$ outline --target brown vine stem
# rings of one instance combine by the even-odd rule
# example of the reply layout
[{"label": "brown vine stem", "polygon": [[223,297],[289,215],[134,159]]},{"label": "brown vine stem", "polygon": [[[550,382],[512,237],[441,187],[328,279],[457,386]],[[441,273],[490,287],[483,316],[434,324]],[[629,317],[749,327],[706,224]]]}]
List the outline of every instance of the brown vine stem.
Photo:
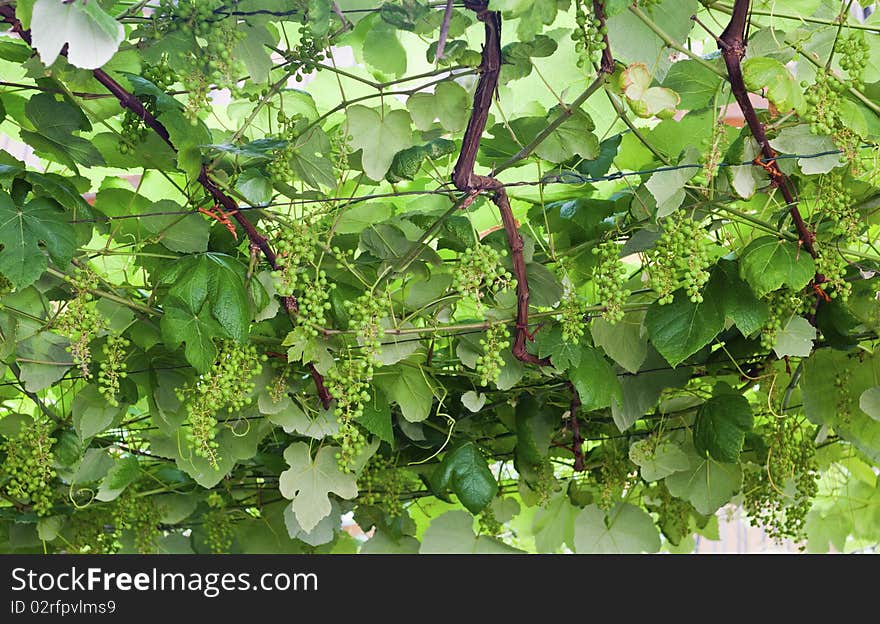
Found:
[{"label": "brown vine stem", "polygon": [[585,457],[583,450],[583,445],[584,439],[581,434],[578,416],[578,412],[582,404],[581,403],[577,389],[569,381],[568,385],[572,395],[569,411],[569,418],[570,428],[572,432],[572,449],[574,456],[574,463],[573,468],[574,472],[581,472],[586,470]]},{"label": "brown vine stem", "polygon": [[[730,21],[718,40],[718,44],[727,69],[731,90],[743,113],[746,122],[752,134],[758,143],[763,157],[760,164],[768,173],[775,186],[779,189],[785,200],[798,233],[799,242],[811,256],[816,257],[814,246],[815,236],[809,229],[800,213],[789,179],[779,168],[776,161],[777,154],[770,144],[764,128],[748,96],[743,77],[741,63],[746,51],[744,39],[750,5],[750,0],[735,0]],[[817,283],[825,280],[821,276],[817,275]]]},{"label": "brown vine stem", "polygon": [[[272,269],[278,269],[276,256],[267,240],[238,208],[237,202],[224,193],[212,180],[205,165],[203,164],[198,177],[198,181],[216,202],[239,223],[246,233],[252,246],[260,249]],[[95,79],[106,88],[118,101],[121,107],[126,108],[143,120],[144,124],[159,136],[170,147],[176,151],[176,147],[171,140],[167,129],[143,104],[135,95],[130,93],[112,77],[101,69],[96,69],[91,72]],[[24,29],[16,17],[14,8],[4,4],[0,9],[0,17],[11,26],[11,30],[17,34],[28,44],[32,45],[30,30]],[[318,396],[324,408],[328,408],[332,398],[324,383],[324,379],[312,363],[308,363],[308,368],[315,383]],[[291,316],[299,313],[295,297],[284,297],[283,302],[286,310]],[[66,55],[66,49],[61,52]]]},{"label": "brown vine stem", "polygon": [[453,171],[452,182],[458,190],[470,194],[485,191],[490,192],[492,200],[498,208],[508,242],[516,285],[517,305],[516,325],[512,353],[519,361],[543,366],[550,365],[550,358],[540,358],[528,352],[526,342],[534,337],[528,330],[529,301],[530,297],[526,266],[523,253],[524,244],[511,208],[508,196],[501,182],[494,177],[475,174],[474,170],[481,137],[484,131],[493,99],[496,95],[501,64],[501,47],[500,42],[501,12],[490,11],[486,0],[467,0],[464,7],[475,11],[478,20],[485,24],[485,39],[480,67],[480,77],[475,91],[472,110],[462,142],[462,147]]},{"label": "brown vine stem", "polygon": [[[453,171],[452,182],[458,190],[471,195],[479,192],[488,191],[499,212],[508,242],[516,285],[517,307],[515,334],[512,350],[513,355],[520,361],[541,366],[550,365],[550,358],[541,358],[528,352],[527,341],[533,340],[533,334],[528,331],[530,294],[523,251],[524,244],[516,223],[504,185],[494,177],[475,174],[474,170],[481,137],[485,129],[491,104],[497,92],[498,81],[501,65],[501,12],[489,11],[487,0],[465,0],[465,7],[475,12],[478,20],[485,24],[485,38],[479,71],[480,75],[474,96],[472,110],[462,142],[462,147]],[[600,76],[584,99],[604,81],[605,68],[613,72],[613,61],[609,48],[606,44]],[[595,6],[604,20],[604,2],[594,2]]]}]

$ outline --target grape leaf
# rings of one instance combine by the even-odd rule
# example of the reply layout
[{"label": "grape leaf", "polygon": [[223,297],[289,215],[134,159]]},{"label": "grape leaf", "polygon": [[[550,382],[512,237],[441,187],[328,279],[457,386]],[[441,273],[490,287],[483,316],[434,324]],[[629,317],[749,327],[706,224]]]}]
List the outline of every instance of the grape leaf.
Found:
[{"label": "grape leaf", "polygon": [[689,501],[699,513],[706,515],[713,513],[732,498],[740,489],[742,482],[742,472],[739,464],[720,463],[710,458],[701,457],[690,444],[686,450],[688,455],[689,469],[667,476],[664,482],[672,495]]},{"label": "grape leaf", "polygon": [[17,288],[23,288],[34,282],[47,268],[47,258],[38,243],[45,244],[46,251],[57,266],[65,267],[72,257],[77,245],[75,232],[63,210],[51,199],[40,197],[33,199],[24,206],[15,205],[9,195],[0,191],[0,243],[3,247],[0,253],[0,272]]},{"label": "grape leaf", "polygon": [[594,504],[586,506],[574,520],[574,539],[575,551],[580,554],[607,554],[654,553],[660,549],[660,537],[652,519],[643,509],[623,502],[607,514]]},{"label": "grape leaf", "polygon": [[66,44],[68,61],[73,65],[85,69],[96,69],[108,62],[116,52],[125,35],[123,26],[106,13],[97,2],[64,2],[60,0],[36,0],[31,17],[31,34],[33,46],[39,51],[41,61],[47,66],[52,65]]},{"label": "grape leaf", "polygon": [[740,262],[740,276],[749,283],[757,296],[761,297],[785,285],[795,291],[805,287],[815,273],[815,264],[811,256],[794,243],[781,240],[773,236],[764,236],[754,240],[742,251]]},{"label": "grape leaf", "polygon": [[752,430],[753,416],[749,401],[724,383],[718,383],[713,392],[713,396],[699,408],[693,430],[693,439],[697,451],[704,455],[708,455],[721,462],[731,463],[737,461],[742,450],[746,433]]},{"label": "grape leaf", "polygon": [[405,419],[412,423],[421,422],[429,416],[434,398],[432,387],[426,377],[426,373],[419,367],[402,365],[389,374],[378,377],[376,381],[390,401],[398,404]]},{"label": "grape leaf", "polygon": [[629,459],[639,466],[642,478],[649,482],[657,481],[677,472],[687,470],[689,466],[689,460],[687,454],[668,437],[657,441],[648,438],[634,442],[629,449]]},{"label": "grape leaf", "polygon": [[447,512],[435,518],[424,533],[419,551],[422,554],[514,554],[523,552],[494,538],[485,536],[477,536],[473,531],[473,517],[465,511],[456,510]]},{"label": "grape leaf", "polygon": [[446,453],[440,467],[440,472],[437,482],[440,488],[448,487],[454,492],[465,507],[473,514],[477,514],[485,508],[497,494],[498,488],[497,482],[490,470],[483,455],[472,442],[467,442]]},{"label": "grape leaf", "polygon": [[591,348],[584,348],[579,364],[569,370],[570,379],[578,392],[583,411],[590,411],[610,406],[614,400],[622,404],[623,399],[620,384],[612,368],[599,350]]},{"label": "grape leaf", "polygon": [[409,114],[405,111],[397,110],[388,112],[383,116],[377,111],[358,104],[348,108],[347,120],[349,134],[352,138],[352,148],[363,150],[362,163],[364,171],[372,180],[382,180],[390,167],[395,153],[413,145]]},{"label": "grape leaf", "polygon": [[335,456],[338,447],[322,446],[312,460],[307,443],[295,442],[287,447],[284,453],[284,458],[290,468],[281,473],[279,483],[281,494],[286,498],[292,500],[292,509],[296,519],[303,531],[311,532],[321,520],[330,514],[332,510],[329,494],[333,493],[345,499],[351,499],[357,496],[358,491],[355,475],[341,472]]},{"label": "grape leaf", "polygon": [[646,315],[646,326],[653,345],[674,368],[706,345],[717,336],[724,326],[724,314],[720,307],[718,298],[709,294],[704,294],[703,302],[693,303],[683,289],[675,290],[673,302],[662,306],[657,302],[651,305]]}]

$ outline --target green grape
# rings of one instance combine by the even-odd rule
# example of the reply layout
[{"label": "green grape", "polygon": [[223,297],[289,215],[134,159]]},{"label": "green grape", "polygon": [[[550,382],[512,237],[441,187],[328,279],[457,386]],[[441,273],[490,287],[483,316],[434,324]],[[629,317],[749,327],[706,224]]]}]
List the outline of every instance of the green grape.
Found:
[{"label": "green grape", "polygon": [[502,534],[504,530],[503,523],[499,522],[491,506],[487,506],[478,516],[479,528],[480,526],[479,533],[482,535],[486,535],[496,537]]},{"label": "green grape", "polygon": [[126,378],[127,374],[126,356],[126,349],[130,346],[130,342],[122,336],[114,335],[109,337],[102,349],[106,359],[100,365],[98,375],[98,386],[100,392],[111,406],[118,407],[119,403],[116,397],[119,391],[120,380]]},{"label": "green grape", "polygon": [[805,101],[808,107],[806,118],[809,122],[811,133],[818,134],[831,135],[835,130],[843,125],[841,121],[840,114],[844,84],[837,78],[826,71],[818,71],[814,83],[808,86],[804,83],[801,84],[807,87],[805,93]]},{"label": "green grape", "polygon": [[404,509],[401,499],[408,482],[401,469],[389,458],[377,455],[372,457],[358,479],[359,500],[361,504],[380,507],[390,518],[398,518],[403,515]]},{"label": "green grape", "polygon": [[575,15],[577,27],[573,31],[571,37],[575,44],[575,49],[577,56],[577,67],[598,63],[606,45],[604,37],[607,33],[607,27],[602,27],[594,14],[592,0],[575,0]]},{"label": "green grape", "polygon": [[682,538],[690,533],[690,523],[691,515],[695,511],[691,503],[672,495],[664,483],[660,482],[658,486],[651,489],[657,493],[656,504],[653,508],[658,515],[658,525],[670,540],[677,544]]},{"label": "green grape", "polygon": [[334,414],[341,428],[335,437],[341,448],[337,455],[339,466],[343,472],[351,472],[356,458],[366,445],[366,438],[356,422],[363,414],[363,406],[371,398],[369,393],[370,383],[373,377],[373,360],[370,358],[350,357],[339,360],[334,367],[329,370],[326,376],[326,382],[328,390],[335,400]]},{"label": "green grape", "polygon": [[130,110],[126,108],[121,121],[120,140],[117,144],[117,148],[121,154],[126,154],[133,153],[138,145],[146,141],[149,134],[149,130],[145,124],[143,119]]},{"label": "green grape", "polygon": [[623,319],[624,315],[623,306],[629,294],[624,284],[627,273],[625,266],[619,260],[619,247],[614,240],[606,240],[593,249],[592,253],[598,257],[598,261],[593,273],[593,278],[598,296],[604,308],[602,315],[604,319],[613,324]]},{"label": "green grape", "polygon": [[293,164],[301,148],[298,144],[298,138],[310,125],[307,119],[299,114],[288,116],[280,109],[275,116],[279,127],[276,137],[281,140],[285,141],[284,146],[276,152],[273,159],[267,166],[267,171],[274,182],[284,184],[290,184],[297,176]]},{"label": "green grape", "polygon": [[503,268],[500,260],[508,254],[506,250],[499,251],[493,247],[483,244],[478,244],[464,250],[459,257],[459,265],[453,275],[452,288],[481,308],[483,299],[486,293],[495,294],[508,286],[512,278],[511,274]]},{"label": "green grape", "polygon": [[805,301],[796,293],[785,290],[779,290],[769,294],[766,300],[769,311],[768,317],[761,330],[761,346],[767,350],[772,350],[776,343],[778,333],[784,328],[794,315],[805,310]]},{"label": "green grape", "polygon": [[206,502],[211,509],[202,515],[202,523],[205,534],[205,543],[213,554],[228,553],[232,545],[234,534],[234,524],[230,513],[225,509],[226,503],[221,494],[213,490],[206,498]]},{"label": "green grape", "polygon": [[65,552],[77,554],[114,554],[118,549],[118,545],[116,533],[108,522],[112,522],[112,518],[108,518],[105,506],[90,504],[83,509],[73,508],[72,513],[65,519],[64,528]]},{"label": "green grape", "polygon": [[320,328],[326,325],[326,314],[332,307],[329,300],[331,292],[337,285],[328,282],[324,271],[319,271],[316,279],[303,282],[303,287],[297,298],[299,310],[296,320],[296,325],[301,328],[312,337],[318,337]]},{"label": "green grape", "polygon": [[319,69],[318,65],[327,58],[327,42],[325,38],[316,36],[310,26],[307,13],[308,2],[300,2],[302,9],[301,19],[299,25],[299,41],[294,47],[284,53],[285,60],[290,63],[290,67],[287,71],[293,75],[296,80],[301,82],[305,76]]},{"label": "green grape", "polygon": [[663,231],[652,250],[648,251],[648,264],[652,287],[659,295],[658,304],[663,305],[673,302],[673,291],[683,285],[690,300],[695,303],[703,302],[701,291],[709,278],[710,257],[704,243],[705,231],[695,222],[678,211],[663,221]]},{"label": "green grape", "polygon": [[280,296],[285,297],[295,296],[299,279],[299,271],[310,265],[314,264],[317,254],[316,247],[318,243],[318,238],[312,225],[301,221],[296,221],[278,230],[272,238],[275,245],[277,268],[271,273],[276,290]]},{"label": "green grape", "polygon": [[209,94],[212,86],[236,89],[237,76],[243,71],[243,64],[232,57],[232,52],[245,33],[244,29],[239,29],[236,16],[223,16],[223,0],[193,0],[185,3],[174,0],[160,0],[158,8],[153,13],[152,37],[157,40],[181,32],[194,37],[196,49],[178,53],[174,64],[180,67],[180,80],[188,96],[185,112],[192,122],[196,123],[201,112],[209,108]]},{"label": "green grape", "polygon": [[66,349],[71,353],[73,362],[78,366],[83,377],[88,380],[92,375],[89,367],[91,360],[90,342],[102,331],[106,328],[107,323],[103,316],[97,311],[90,291],[97,287],[97,276],[86,269],[77,268],[71,280],[74,298],[69,301],[65,310],[54,320],[54,327],[59,333],[70,341],[70,345]]},{"label": "green grape", "polygon": [[476,371],[480,378],[481,385],[485,386],[498,380],[504,364],[502,353],[510,347],[509,335],[506,327],[501,324],[493,324],[488,328],[484,337],[478,340],[483,352],[476,359]]},{"label": "green grape", "polygon": [[141,554],[151,554],[157,551],[157,540],[162,534],[159,524],[163,514],[162,510],[151,496],[140,496],[133,488],[129,487],[115,500],[116,504],[113,511],[113,521],[118,534],[127,530],[133,533],[135,549]]},{"label": "green grape", "polygon": [[52,483],[56,476],[52,447],[56,440],[51,434],[49,422],[45,420],[37,420],[30,424],[22,427],[18,434],[5,440],[0,447],[6,454],[2,469],[2,475],[8,475],[9,479],[5,486],[5,492],[10,498],[30,503],[35,513],[41,516],[48,515],[51,509],[53,497]]},{"label": "green grape", "polygon": [[824,276],[825,281],[818,286],[832,299],[838,298],[844,302],[848,301],[853,286],[844,278],[848,264],[846,260],[840,253],[828,248],[816,248],[816,273]]},{"label": "green grape", "polygon": [[818,491],[818,468],[815,456],[815,447],[807,431],[792,417],[775,417],[768,426],[767,437],[769,445],[766,461],[761,466],[749,465],[745,471],[743,484],[744,506],[754,526],[762,526],[773,539],[779,541],[787,538],[801,542],[806,539],[804,522]]},{"label": "green grape", "polygon": [[564,293],[559,303],[560,321],[562,333],[562,337],[565,342],[571,344],[577,344],[584,334],[585,328],[584,318],[586,313],[585,304],[571,288],[567,288]]},{"label": "green grape", "polygon": [[817,192],[817,210],[821,216],[830,218],[834,224],[833,233],[848,239],[854,239],[858,237],[861,226],[859,214],[855,204],[855,198],[844,179],[844,175],[838,168],[821,177]]},{"label": "green grape", "polygon": [[835,45],[835,53],[838,57],[841,69],[847,72],[851,86],[857,89],[864,89],[864,73],[869,61],[870,47],[866,41],[863,32],[855,31],[838,39]]},{"label": "green grape", "polygon": [[280,372],[275,375],[270,383],[266,388],[273,403],[277,404],[287,395],[288,389],[288,375],[289,367],[285,367]]},{"label": "green grape", "polygon": [[366,292],[353,301],[349,300],[345,301],[344,305],[349,316],[349,327],[355,330],[358,341],[362,347],[365,355],[374,364],[380,363],[381,349],[381,342],[384,331],[380,321],[388,313],[383,304],[383,300],[388,298],[383,295],[378,295],[371,292]]},{"label": "green grape", "polygon": [[240,410],[253,402],[250,396],[255,386],[252,379],[262,372],[262,364],[267,358],[258,354],[256,347],[252,345],[240,345],[232,341],[222,341],[219,346],[217,359],[212,367],[193,382],[177,390],[177,396],[186,409],[189,426],[187,437],[195,455],[207,459],[216,469],[219,458],[217,454],[218,444],[216,440],[218,420],[216,415],[222,410],[232,413]]}]

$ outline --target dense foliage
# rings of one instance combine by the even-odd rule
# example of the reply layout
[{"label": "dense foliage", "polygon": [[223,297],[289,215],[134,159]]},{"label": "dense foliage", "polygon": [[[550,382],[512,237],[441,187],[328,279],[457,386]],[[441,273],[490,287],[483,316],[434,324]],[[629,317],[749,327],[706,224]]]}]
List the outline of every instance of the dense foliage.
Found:
[{"label": "dense foliage", "polygon": [[[880,541],[880,276],[880,18],[856,19],[859,2],[835,0],[503,0],[454,2],[415,0],[22,0],[0,3],[0,133],[33,150],[25,160],[0,154],[0,552],[623,552],[690,551],[696,534],[712,537],[717,510],[732,502],[777,540],[791,539],[812,551],[861,549]],[[354,538],[340,527],[350,517],[370,538]]]}]

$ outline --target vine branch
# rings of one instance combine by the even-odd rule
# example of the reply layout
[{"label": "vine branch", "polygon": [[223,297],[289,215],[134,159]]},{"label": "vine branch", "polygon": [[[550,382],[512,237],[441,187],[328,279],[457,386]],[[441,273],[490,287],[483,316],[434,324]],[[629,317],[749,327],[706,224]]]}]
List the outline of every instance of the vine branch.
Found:
[{"label": "vine branch", "polygon": [[[252,246],[259,248],[272,268],[278,270],[277,258],[267,240],[238,208],[237,202],[223,192],[212,180],[204,163],[199,173],[197,180],[214,200],[233,216],[246,233]],[[171,148],[176,151],[176,147],[171,140],[168,129],[151,113],[135,95],[130,93],[112,77],[101,69],[96,69],[91,72],[95,79],[106,88],[118,101],[121,107],[129,110],[136,115]],[[28,44],[32,45],[31,35],[29,30],[23,28],[20,22],[16,17],[14,8],[5,5],[0,7],[0,17],[11,26],[11,30],[16,33]],[[323,378],[315,368],[313,363],[309,363],[308,367],[315,384],[319,398],[326,410],[332,398],[324,383]],[[295,297],[282,297],[283,303],[288,314],[294,315],[298,313],[298,306]],[[61,52],[66,56],[66,48]]]},{"label": "vine branch", "polygon": [[[792,186],[787,176],[780,170],[776,161],[777,154],[770,144],[765,129],[749,99],[742,72],[741,62],[746,53],[746,45],[744,39],[750,5],[750,0],[735,0],[730,21],[718,40],[718,45],[725,63],[732,92],[743,113],[744,118],[752,134],[758,143],[762,154],[762,159],[756,162],[767,171],[774,185],[779,189],[785,200],[798,233],[799,241],[811,256],[816,257],[814,246],[815,235],[808,228],[799,210],[797,201],[792,191]],[[824,282],[824,276],[817,275],[816,283]]]}]

